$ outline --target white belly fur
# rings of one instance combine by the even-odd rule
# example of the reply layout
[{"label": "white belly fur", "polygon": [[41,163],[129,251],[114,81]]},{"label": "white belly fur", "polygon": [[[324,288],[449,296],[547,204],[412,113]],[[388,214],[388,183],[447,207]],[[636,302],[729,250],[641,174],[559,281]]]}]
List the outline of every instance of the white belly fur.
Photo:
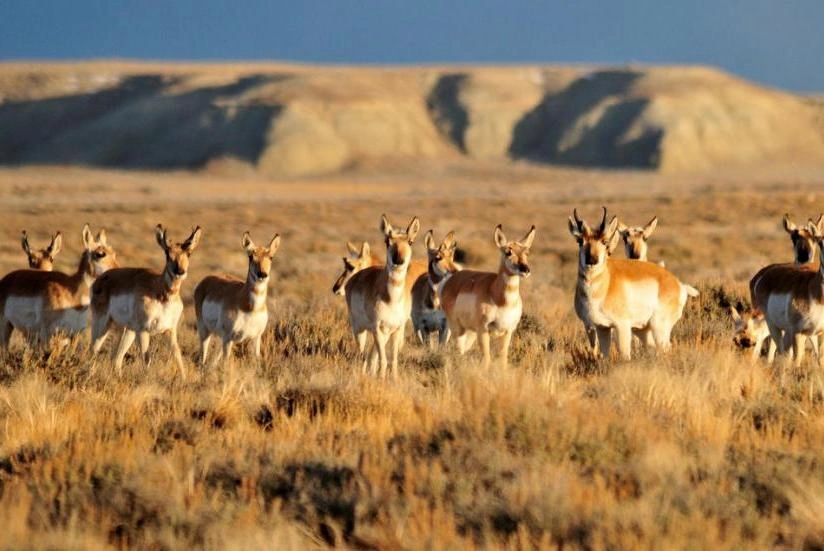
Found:
[{"label": "white belly fur", "polygon": [[158,333],[165,332],[177,327],[183,308],[183,304],[179,297],[172,297],[165,303],[155,300],[147,300],[131,295],[115,295],[110,298],[109,313],[112,319],[118,324],[139,332],[146,331],[150,333]]},{"label": "white belly fur", "polygon": [[264,331],[268,322],[268,311],[264,308],[256,311],[248,312],[226,309],[221,303],[205,300],[201,309],[202,322],[210,333],[219,335],[222,339],[227,337],[234,342],[238,342],[259,337]]}]

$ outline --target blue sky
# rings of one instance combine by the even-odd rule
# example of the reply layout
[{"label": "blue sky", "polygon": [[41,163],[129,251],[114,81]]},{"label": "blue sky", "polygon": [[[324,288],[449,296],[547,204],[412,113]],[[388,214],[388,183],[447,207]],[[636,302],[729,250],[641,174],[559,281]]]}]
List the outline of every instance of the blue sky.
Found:
[{"label": "blue sky", "polygon": [[824,0],[600,0],[532,1],[526,0],[457,2],[452,0],[268,0],[166,0],[0,0],[0,59],[71,59],[107,57],[194,60],[279,60],[344,63],[510,63],[597,62],[700,63],[716,65],[762,83],[800,91],[824,91]]}]

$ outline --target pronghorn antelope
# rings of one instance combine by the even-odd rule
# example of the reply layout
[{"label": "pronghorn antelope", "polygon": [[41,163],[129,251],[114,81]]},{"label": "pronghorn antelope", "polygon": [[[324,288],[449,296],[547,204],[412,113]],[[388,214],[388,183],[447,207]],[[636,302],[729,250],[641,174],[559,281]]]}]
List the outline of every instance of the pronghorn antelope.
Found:
[{"label": "pronghorn antelope", "polygon": [[647,241],[656,228],[658,220],[656,215],[644,227],[629,227],[619,221],[618,231],[624,243],[625,252],[628,259],[648,261],[648,245]]},{"label": "pronghorn antelope", "polygon": [[448,340],[449,334],[446,316],[440,304],[439,289],[446,279],[459,270],[454,261],[454,256],[457,245],[454,238],[454,232],[449,232],[439,246],[435,243],[432,230],[429,230],[425,236],[424,242],[427,248],[427,273],[420,275],[414,283],[412,289],[412,306],[411,317],[416,336],[421,344],[429,344],[431,334],[437,332],[439,344],[444,345]]},{"label": "pronghorn antelope", "polygon": [[[739,311],[736,307],[730,305],[729,310],[734,323],[734,332],[733,342],[736,346],[742,349],[747,349],[752,348],[753,352],[753,357],[757,358],[761,351],[764,341],[770,338],[769,330],[763,313],[757,309],[751,309]],[[774,343],[771,339],[769,342],[768,358],[771,362],[776,348]]]},{"label": "pronghorn antelope", "polygon": [[266,302],[269,278],[272,266],[272,259],[280,244],[280,236],[276,234],[266,247],[255,246],[250,235],[247,231],[242,237],[242,246],[248,256],[248,269],[245,281],[233,276],[207,276],[196,287],[194,293],[194,302],[200,346],[200,365],[206,368],[209,343],[213,334],[222,340],[222,351],[215,360],[219,361],[221,354],[224,361],[231,362],[231,352],[233,343],[248,340],[253,342],[255,357],[260,360],[261,339],[268,321],[268,314]]},{"label": "pronghorn antelope", "polygon": [[573,211],[573,217],[569,217],[569,231],[579,244],[578,278],[575,295],[575,311],[586,326],[595,326],[601,355],[608,356],[610,351],[612,328],[616,332],[619,354],[624,360],[631,357],[631,343],[633,332],[637,333],[642,342],[650,342],[646,334],[651,331],[652,341],[656,347],[664,349],[669,347],[672,328],[681,316],[688,297],[698,295],[698,291],[692,287],[682,283],[670,272],[658,265],[648,262],[609,258],[609,249],[614,246],[618,221],[614,216],[607,224],[607,211],[604,206],[602,221],[594,230]]},{"label": "pronghorn antelope", "polygon": [[363,269],[374,266],[382,266],[385,264],[383,260],[370,252],[370,247],[368,243],[364,241],[359,249],[352,242],[347,242],[347,246],[348,256],[343,258],[344,269],[333,285],[332,290],[334,294],[342,296],[345,295],[345,285],[354,274]]},{"label": "pronghorn antelope", "polygon": [[[815,258],[816,239],[809,227],[799,227],[789,219],[789,214],[785,214],[782,221],[783,227],[790,237],[793,249],[794,266],[813,266]],[[753,359],[757,359],[760,355],[763,341],[770,336],[766,321],[763,313],[754,307],[752,313],[752,322],[743,317],[752,327],[752,334],[762,337],[757,342],[753,341],[754,346],[752,353]],[[751,280],[750,285],[751,299],[755,305],[755,285],[760,279],[764,271],[773,267],[787,264],[774,264],[761,269]],[[776,350],[777,342],[769,338],[768,343],[768,362],[772,363]],[[819,345],[818,338],[810,338],[809,341],[817,357]],[[737,335],[742,331],[744,326],[734,317]],[[745,339],[733,340],[741,348],[748,348],[741,343],[749,342]],[[785,350],[792,345],[782,335]],[[824,219],[824,215],[820,215],[815,225],[821,224]]]},{"label": "pronghorn antelope", "polygon": [[[344,286],[351,328],[356,339],[363,362],[363,370],[377,359],[382,377],[386,374],[387,362],[387,344],[391,345],[392,355],[391,365],[393,373],[397,374],[398,353],[402,345],[405,327],[411,311],[411,285],[407,283],[412,255],[412,244],[420,229],[420,223],[417,217],[412,218],[405,232],[394,228],[384,214],[379,227],[384,234],[387,254],[385,267],[372,266],[361,270],[354,274]],[[368,333],[373,337],[372,352],[367,356],[366,347]]]},{"label": "pronghorn antelope", "polygon": [[30,270],[17,270],[6,275],[0,282],[0,347],[6,351],[13,328],[22,331],[33,341],[39,341],[43,344],[53,335],[58,333],[75,334],[83,331],[88,325],[88,308],[90,301],[90,289],[94,280],[108,270],[117,266],[115,251],[108,245],[105,230],[101,230],[95,238],[87,223],[82,230],[83,249],[76,272],[71,274],[55,271]]},{"label": "pronghorn antelope", "polygon": [[62,248],[62,235],[59,231],[54,234],[48,246],[42,249],[32,249],[29,243],[27,232],[23,229],[21,239],[22,250],[26,253],[29,267],[34,270],[52,271],[54,259]]},{"label": "pronghorn antelope", "polygon": [[[790,346],[794,365],[801,365],[805,351],[804,338],[810,339],[817,362],[821,363],[817,339],[824,333],[824,278],[821,264],[817,267],[809,262],[803,264],[773,264],[759,270],[750,282],[750,290],[753,306],[763,312],[772,338],[780,353],[785,352]],[[815,222],[809,220],[806,229],[814,238],[821,254],[824,246],[824,215]],[[773,356],[769,355],[767,360],[772,362]]]},{"label": "pronghorn antelope", "polygon": [[109,270],[92,285],[92,332],[93,354],[98,354],[111,328],[122,327],[123,332],[114,356],[116,370],[121,374],[123,358],[138,335],[144,364],[148,366],[150,361],[149,350],[150,335],[160,333],[168,333],[176,362],[183,375],[184,365],[177,339],[177,330],[183,309],[180,291],[188,272],[189,258],[198,245],[202,232],[199,225],[183,243],[171,244],[168,240],[166,231],[159,223],[156,229],[156,241],[165,254],[165,267],[162,273],[146,268],[120,268]]},{"label": "pronghorn antelope", "polygon": [[520,241],[508,241],[499,224],[494,231],[494,242],[502,255],[497,273],[465,270],[456,272],[443,283],[440,292],[441,305],[447,317],[450,332],[455,334],[459,353],[464,354],[472,345],[476,337],[480,340],[483,356],[483,365],[488,368],[491,362],[490,337],[501,337],[501,360],[503,367],[507,367],[509,343],[522,315],[522,300],[520,294],[520,279],[528,277],[531,273],[528,258],[535,235],[534,225]]}]

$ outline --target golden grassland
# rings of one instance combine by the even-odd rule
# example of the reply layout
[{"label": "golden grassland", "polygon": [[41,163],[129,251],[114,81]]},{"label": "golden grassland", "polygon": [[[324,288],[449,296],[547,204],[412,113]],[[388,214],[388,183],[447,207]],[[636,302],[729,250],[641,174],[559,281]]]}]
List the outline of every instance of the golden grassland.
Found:
[{"label": "golden grassland", "polygon": [[[744,299],[747,279],[760,265],[791,259],[790,243],[779,224],[784,211],[803,221],[824,209],[824,170],[795,168],[665,178],[652,173],[573,171],[517,166],[506,168],[455,165],[406,169],[402,176],[378,170],[328,179],[270,182],[202,174],[123,173],[54,167],[0,170],[0,267],[4,272],[24,265],[18,234],[25,227],[36,244],[60,228],[66,241],[56,268],[74,268],[83,222],[105,227],[123,265],[162,265],[151,229],[158,221],[168,225],[174,238],[200,223],[205,232],[183,293],[187,306],[180,339],[190,373],[181,380],[162,338],[155,338],[156,359],[148,370],[132,355],[119,379],[105,361],[92,368],[83,338],[62,354],[34,356],[16,338],[8,361],[0,367],[0,548],[95,548],[107,545],[160,549],[341,546],[355,548],[710,548],[822,547],[824,538],[824,377],[810,361],[800,368],[751,363],[731,348],[732,329],[724,305]],[[520,237],[533,222],[539,227],[531,260],[533,276],[522,285],[526,313],[513,343],[510,369],[480,370],[478,352],[460,359],[452,349],[428,353],[407,337],[398,379],[380,380],[360,375],[342,301],[330,293],[347,240],[367,239],[379,250],[378,220],[382,211],[402,225],[414,214],[439,237],[454,228],[467,266],[494,269],[497,263],[491,229],[500,222],[510,237]],[[649,254],[702,292],[676,327],[674,350],[663,356],[643,353],[628,363],[596,362],[581,353],[585,335],[571,308],[577,249],[565,226],[573,205],[592,220],[603,202],[632,225],[660,216]],[[196,281],[211,271],[246,272],[240,237],[247,228],[259,242],[278,231],[284,238],[274,263],[268,329],[260,366],[242,350],[233,365],[203,373],[191,363],[197,347],[190,297]]]}]

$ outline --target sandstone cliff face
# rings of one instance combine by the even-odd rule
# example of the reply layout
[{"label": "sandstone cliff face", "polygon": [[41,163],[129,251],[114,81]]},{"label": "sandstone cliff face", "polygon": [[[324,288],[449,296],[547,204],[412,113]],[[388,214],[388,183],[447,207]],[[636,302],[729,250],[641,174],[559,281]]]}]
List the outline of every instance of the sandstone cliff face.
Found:
[{"label": "sandstone cliff face", "polygon": [[389,68],[344,68],[279,65],[171,65],[82,63],[58,65],[0,64],[0,164],[74,164],[159,169],[219,167],[223,170],[252,170],[271,176],[298,176],[330,173],[371,163],[416,160],[427,162],[460,157],[488,160],[521,159],[532,162],[587,166],[648,168],[668,171],[700,170],[740,163],[815,161],[824,160],[824,136],[818,102],[754,85],[708,67],[605,68],[553,67]]}]

